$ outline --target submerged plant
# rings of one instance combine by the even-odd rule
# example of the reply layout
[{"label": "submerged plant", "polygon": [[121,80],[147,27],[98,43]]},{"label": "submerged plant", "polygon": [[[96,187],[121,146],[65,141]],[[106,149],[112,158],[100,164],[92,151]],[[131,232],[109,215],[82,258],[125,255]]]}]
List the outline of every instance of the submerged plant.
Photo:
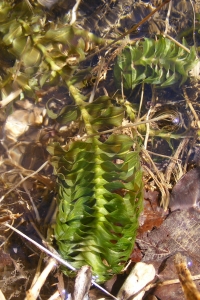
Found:
[{"label": "submerged plant", "polygon": [[[68,24],[62,18],[55,20],[41,10],[37,4],[33,4],[33,11],[29,10],[25,1],[0,1],[0,34],[1,38],[0,47],[1,53],[0,58],[3,62],[4,55],[7,65],[2,64],[0,78],[0,88],[9,94],[12,90],[13,83],[21,90],[33,95],[34,91],[44,86],[49,87],[59,85],[66,85],[75,103],[63,107],[60,112],[56,113],[47,105],[48,115],[63,124],[73,121],[79,122],[81,128],[85,134],[82,138],[76,141],[70,140],[69,144],[63,146],[56,142],[48,146],[57,179],[58,201],[58,212],[55,227],[55,236],[61,255],[77,269],[86,264],[90,265],[99,282],[103,282],[112,275],[120,272],[133,250],[138,222],[138,218],[143,206],[143,192],[142,169],[140,163],[140,142],[137,135],[132,132],[128,135],[118,131],[108,136],[102,136],[100,131],[117,129],[121,124],[124,118],[128,117],[129,121],[134,121],[134,113],[131,105],[125,105],[112,99],[108,96],[100,97],[91,103],[84,98],[72,84],[76,84],[79,63],[85,59],[87,50],[95,45],[106,45],[110,42],[99,38],[85,30]],[[115,80],[121,88],[121,80],[125,89],[133,89],[137,84],[144,82],[162,86],[170,85],[178,81],[184,82],[195,61],[196,54],[193,47],[188,53],[163,36],[157,40],[147,39],[126,47],[117,59],[114,70]]]},{"label": "submerged plant", "polygon": [[[33,95],[35,90],[42,88],[45,84],[48,88],[53,85],[66,85],[66,81],[70,80],[78,68],[80,62],[84,60],[87,54],[87,51],[99,46],[107,45],[113,41],[100,38],[96,36],[88,31],[74,25],[72,26],[64,15],[58,18],[53,14],[45,13],[38,3],[34,3],[31,11],[25,0],[17,1],[8,0],[4,1],[0,1],[0,35],[1,39],[0,46],[0,59],[1,63],[0,72],[0,89],[4,88],[8,95],[13,90],[12,85],[13,83],[27,93]],[[143,41],[133,42],[133,45],[125,47],[121,55],[118,56],[114,69],[115,80],[121,88],[121,79],[125,89],[132,89],[139,83],[144,82],[164,87],[172,84],[180,80],[182,84],[188,76],[188,71],[194,66],[196,54],[193,46],[190,50],[190,54],[165,37],[161,37],[156,40],[147,38]]]},{"label": "submerged plant", "polygon": [[84,60],[88,49],[92,49],[96,45],[100,45],[104,44],[104,40],[83,29],[68,24],[64,17],[59,20],[57,20],[46,13],[35,3],[30,11],[26,1],[21,1],[14,3],[10,0],[5,1],[0,1],[0,51],[1,49],[0,59],[2,62],[0,69],[0,88],[4,88],[9,92],[11,91],[13,82],[24,91],[32,95],[34,91],[39,89],[45,85],[50,86],[57,84],[61,85],[65,85],[65,81],[70,79],[80,62]]},{"label": "submerged plant", "polygon": [[[128,90],[133,89],[139,84],[143,82],[149,84],[153,84],[158,87],[164,87],[172,85],[178,82],[181,84],[185,82],[189,75],[189,71],[197,64],[195,46],[191,47],[190,53],[174,43],[174,42],[165,37],[161,36],[157,40],[146,38],[142,41],[137,42],[134,46],[126,46],[122,52],[117,58],[114,68],[114,77],[118,86],[121,87],[121,81],[123,81],[123,87]],[[185,45],[184,39],[182,44]]]},{"label": "submerged plant", "polygon": [[[111,104],[109,97],[103,97],[90,104],[81,100],[81,97],[77,96],[77,92],[72,86],[69,87],[77,105],[76,108],[83,119],[86,131],[90,136],[83,141],[74,141],[63,147],[58,143],[54,143],[47,148],[52,156],[51,160],[58,178],[58,213],[55,228],[55,237],[61,253],[63,257],[71,263],[74,267],[79,268],[86,264],[90,265],[99,282],[103,282],[112,275],[120,272],[131,253],[133,249],[136,232],[138,225],[138,218],[142,208],[143,196],[142,170],[140,165],[139,148],[136,137],[132,138],[123,134],[112,134],[103,142],[96,136],[91,136],[97,134],[99,129],[104,128],[105,124],[112,127],[116,120],[120,121],[123,118],[122,109],[114,110],[115,106]],[[134,142],[137,145],[134,150]],[[94,113],[98,111],[98,116]],[[99,112],[99,106],[102,106]]]}]

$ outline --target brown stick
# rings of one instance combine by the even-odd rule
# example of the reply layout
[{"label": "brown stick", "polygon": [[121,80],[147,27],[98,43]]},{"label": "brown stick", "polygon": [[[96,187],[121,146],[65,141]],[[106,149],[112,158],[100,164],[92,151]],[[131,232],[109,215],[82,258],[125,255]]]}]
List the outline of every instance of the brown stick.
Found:
[{"label": "brown stick", "polygon": [[178,252],[175,256],[175,265],[180,282],[185,296],[187,300],[200,300],[200,292],[198,291],[196,286],[192,279],[191,273],[187,267],[186,258],[179,253]]}]

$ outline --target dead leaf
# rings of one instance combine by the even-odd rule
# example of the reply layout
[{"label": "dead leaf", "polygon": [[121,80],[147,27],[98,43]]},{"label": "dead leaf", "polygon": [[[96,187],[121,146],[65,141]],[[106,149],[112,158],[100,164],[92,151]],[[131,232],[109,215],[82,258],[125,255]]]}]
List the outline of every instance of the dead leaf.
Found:
[{"label": "dead leaf", "polygon": [[138,232],[139,234],[148,231],[152,230],[154,227],[158,227],[161,225],[165,218],[167,213],[166,213],[162,207],[160,207],[159,200],[159,193],[156,191],[147,190],[149,191],[145,191],[144,196],[144,208],[143,212],[140,217],[139,222],[140,222],[140,226]]},{"label": "dead leaf", "polygon": [[150,232],[139,236],[136,241],[144,254],[143,261],[160,261],[178,252],[183,252],[200,262],[200,243],[199,236],[200,220],[200,216],[199,212],[194,209],[189,210],[177,211],[173,212],[169,215],[158,229],[155,229]]},{"label": "dead leaf", "polygon": [[174,187],[172,191],[170,199],[170,203],[169,205],[172,211],[176,210],[177,209],[187,209],[192,207],[199,208],[200,198],[200,187],[199,183],[200,177],[200,167],[191,170],[182,177]]},{"label": "dead leaf", "polygon": [[9,254],[4,252],[1,248],[0,251],[0,269],[2,269],[6,266],[12,265],[13,262]]}]

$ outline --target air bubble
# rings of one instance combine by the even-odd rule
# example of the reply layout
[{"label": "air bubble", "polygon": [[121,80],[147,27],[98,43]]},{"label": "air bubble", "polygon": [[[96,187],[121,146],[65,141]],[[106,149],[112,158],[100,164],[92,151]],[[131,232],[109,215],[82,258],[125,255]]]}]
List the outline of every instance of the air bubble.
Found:
[{"label": "air bubble", "polygon": [[177,117],[173,119],[172,122],[174,125],[178,125],[180,123],[180,119]]},{"label": "air bubble", "polygon": [[193,264],[193,262],[191,258],[190,257],[186,257],[187,265],[188,268],[191,268]]}]

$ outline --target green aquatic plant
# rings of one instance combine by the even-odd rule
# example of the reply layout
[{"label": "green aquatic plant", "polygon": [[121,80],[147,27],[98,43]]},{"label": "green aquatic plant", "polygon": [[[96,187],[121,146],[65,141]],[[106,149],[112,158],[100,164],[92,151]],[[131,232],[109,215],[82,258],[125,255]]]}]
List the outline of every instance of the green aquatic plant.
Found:
[{"label": "green aquatic plant", "polygon": [[[142,41],[138,41],[135,45],[127,46],[123,49],[122,53],[118,56],[114,68],[114,76],[117,86],[120,87],[122,81],[124,89],[129,90],[133,89],[142,82],[155,85],[157,87],[164,87],[172,85],[176,83],[183,84],[189,76],[189,71],[197,64],[195,47],[194,46],[190,48],[190,53],[166,37],[161,36],[156,39],[146,38]],[[185,41],[183,39],[183,45],[185,45]]]},{"label": "green aquatic plant", "polygon": [[[84,61],[88,50],[96,46],[108,45],[109,41],[99,38],[85,30],[68,24],[64,18],[56,19],[42,10],[38,4],[34,4],[31,11],[25,1],[8,1],[0,1],[0,58],[2,62],[0,69],[0,88],[12,92],[13,83],[29,95],[33,96],[35,91],[43,87],[49,87],[59,85],[67,86],[74,103],[63,107],[60,111],[55,113],[47,103],[47,114],[61,125],[73,121],[79,122],[80,127],[85,134],[81,139],[76,141],[70,140],[69,144],[63,146],[56,141],[48,146],[54,171],[57,176],[58,212],[55,227],[55,236],[61,255],[76,268],[86,264],[90,265],[99,282],[103,282],[112,275],[120,272],[132,251],[138,225],[138,220],[143,204],[143,191],[142,170],[140,162],[140,141],[133,129],[128,136],[123,132],[116,131],[109,135],[101,135],[101,131],[109,129],[117,129],[126,117],[133,122],[136,115],[130,103],[126,105],[124,100],[120,103],[107,96],[100,97],[91,103],[81,95],[74,85],[78,79],[77,74],[80,62]],[[145,39],[125,48],[117,59],[114,70],[115,80],[121,88],[121,80],[125,89],[133,89],[137,84],[144,82],[162,86],[167,86],[180,80],[181,84],[188,77],[188,71],[195,62],[195,53],[192,47],[189,54],[166,38],[160,38],[156,41],[152,39]]]},{"label": "green aquatic plant", "polygon": [[[13,83],[30,95],[34,95],[35,90],[38,90],[45,86],[49,87],[53,85],[66,85],[66,81],[70,80],[79,66],[80,62],[84,61],[89,50],[99,46],[107,45],[112,41],[103,39],[96,36],[88,31],[74,25],[72,26],[65,15],[59,18],[52,13],[45,12],[37,2],[34,3],[31,9],[24,0],[18,1],[8,0],[4,1],[0,0],[0,59],[1,63],[0,70],[0,89],[4,88],[8,95],[12,90]],[[114,75],[117,85],[121,87],[122,80],[125,89],[132,89],[138,84],[142,82],[150,83],[162,87],[167,86],[179,81],[183,83],[188,76],[188,72],[195,63],[196,53],[192,46],[189,53],[164,36],[157,39],[158,40],[147,38],[143,41],[139,41],[130,46],[126,46],[122,53],[118,57],[114,69]]]},{"label": "green aquatic plant", "polygon": [[8,1],[0,1],[0,51],[3,55],[0,54],[1,65],[0,70],[0,88],[5,88],[9,91],[12,90],[12,84],[13,82],[24,91],[30,94],[44,86],[51,86],[56,84],[61,85],[65,85],[65,81],[70,79],[80,62],[84,60],[88,50],[98,45],[103,45],[105,41],[102,39],[83,29],[70,25],[64,17],[59,20],[49,14],[44,12],[42,8],[35,3],[30,11],[26,1],[15,2],[7,0]]},{"label": "green aquatic plant", "polygon": [[[78,110],[77,114],[82,118],[88,136],[84,140],[72,141],[68,145],[61,147],[60,143],[54,143],[49,146],[48,150],[52,156],[51,161],[58,178],[58,213],[55,226],[55,236],[61,255],[75,267],[79,268],[85,264],[90,265],[99,282],[102,282],[114,274],[119,273],[130,256],[134,246],[134,242],[138,225],[138,220],[143,204],[143,184],[139,153],[140,149],[137,141],[137,137],[133,138],[124,134],[111,134],[105,141],[101,141],[97,134],[106,124],[108,128],[123,120],[123,107],[116,107],[109,97],[102,97],[91,103],[83,102],[81,95],[69,84],[69,88],[75,100],[74,110]],[[66,118],[72,112],[62,111]]]}]

